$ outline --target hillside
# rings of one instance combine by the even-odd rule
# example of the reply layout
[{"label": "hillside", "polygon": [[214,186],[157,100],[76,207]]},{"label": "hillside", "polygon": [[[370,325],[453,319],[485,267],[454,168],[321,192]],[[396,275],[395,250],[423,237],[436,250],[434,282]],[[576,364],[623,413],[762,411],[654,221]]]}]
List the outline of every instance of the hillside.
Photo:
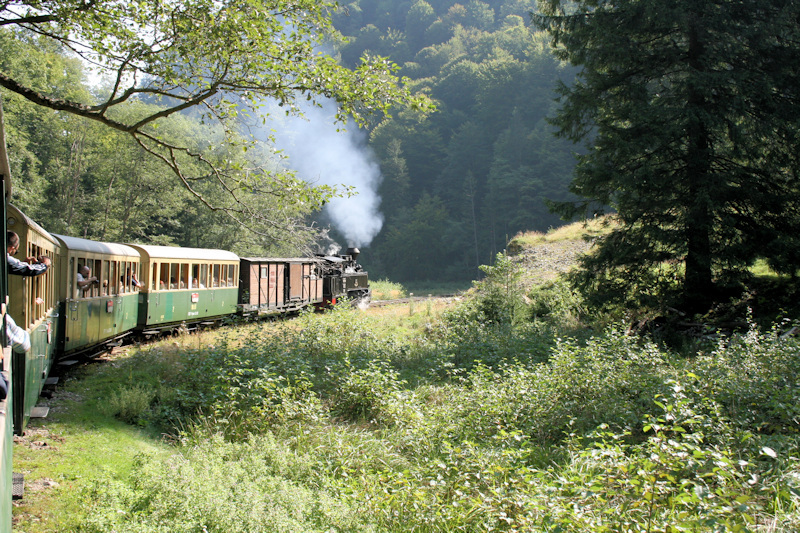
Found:
[{"label": "hillside", "polygon": [[589,251],[594,237],[608,231],[610,220],[607,216],[587,222],[579,221],[557,228],[552,229],[545,233],[530,231],[517,234],[508,244],[507,251],[514,261],[526,270],[529,283],[533,285],[553,280],[576,265],[579,257]]}]

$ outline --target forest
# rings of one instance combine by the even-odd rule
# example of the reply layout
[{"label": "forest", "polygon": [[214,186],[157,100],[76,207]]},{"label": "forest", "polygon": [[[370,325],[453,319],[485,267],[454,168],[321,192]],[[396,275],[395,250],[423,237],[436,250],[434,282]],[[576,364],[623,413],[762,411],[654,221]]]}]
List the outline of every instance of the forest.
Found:
[{"label": "forest", "polygon": [[[35,532],[485,532],[794,532],[800,530],[800,323],[797,318],[800,218],[800,3],[782,0],[560,0],[465,2],[365,0],[336,5],[307,0],[189,0],[168,7],[156,0],[135,2],[46,0],[21,13],[13,3],[0,7],[0,40],[0,75],[16,203],[48,230],[99,239],[227,248],[243,255],[300,253],[346,242],[361,247],[374,294],[409,294],[407,281],[476,280],[465,294],[356,308],[347,302],[288,320],[237,323],[125,348],[71,372],[51,399],[52,417],[14,443],[15,465],[39,485],[14,511],[15,528]],[[90,81],[101,58],[115,76]],[[93,46],[97,55],[81,55],[74,35]],[[559,217],[583,220],[551,232]],[[128,21],[154,32],[129,32]]]},{"label": "forest", "polygon": [[[346,197],[354,185],[356,197],[330,202],[330,209],[319,209],[328,199],[288,202],[271,190],[254,195],[253,208],[281,221],[275,228],[252,232],[242,218],[230,218],[224,210],[211,210],[175,178],[170,168],[125,133],[70,113],[43,108],[5,90],[3,95],[14,184],[14,202],[49,231],[106,241],[143,242],[229,249],[244,255],[287,254],[326,250],[332,242],[318,232],[331,225],[330,237],[341,246],[356,244],[362,248],[362,260],[375,278],[414,280],[471,280],[519,230],[545,230],[560,223],[545,205],[545,199],[564,200],[574,163],[572,142],[554,137],[546,119],[554,107],[554,86],[558,80],[570,81],[576,70],[553,57],[545,34],[530,25],[535,1],[401,2],[361,0],[340,6],[331,16],[335,28],[324,42],[346,68],[355,68],[362,57],[387,57],[412,93],[428,96],[436,110],[422,114],[409,103],[372,115],[361,129],[350,123],[348,132],[302,142],[337,147],[341,136],[364,136],[358,153],[333,179],[323,175],[329,162],[308,166],[308,158],[323,157],[317,152],[292,151],[291,142],[300,142],[295,124],[273,112],[273,145],[244,150],[224,144],[228,130],[200,127],[205,119],[197,109],[186,110],[158,124],[160,137],[189,146],[215,147],[213,156],[231,166],[258,168],[265,172],[296,171],[296,176],[315,186],[331,180]],[[64,46],[23,30],[0,33],[0,67],[5,72],[19,72],[26,83],[67,101],[100,102],[113,88],[111,79],[99,77]],[[146,93],[117,113],[131,117],[160,110],[164,101]],[[331,208],[352,212],[350,224],[373,228],[354,244]],[[353,178],[355,159],[380,168],[366,181]],[[362,218],[353,202],[374,197],[375,206]],[[197,189],[213,203],[224,194],[200,182]],[[255,118],[243,112],[234,120],[240,129],[250,127]],[[278,182],[278,189],[303,189],[302,185]]]},{"label": "forest", "polygon": [[509,239],[521,230],[544,230],[560,224],[559,218],[548,211],[545,200],[565,200],[574,162],[572,142],[555,138],[545,118],[554,111],[555,85],[560,80],[569,83],[577,70],[553,58],[546,35],[531,26],[531,14],[536,8],[534,1],[404,2],[379,2],[361,1],[348,4],[334,18],[334,24],[349,39],[340,52],[346,65],[365,53],[386,55],[401,66],[399,74],[407,77],[413,90],[426,92],[434,101],[438,109],[424,120],[401,110],[377,124],[371,132],[370,144],[379,158],[384,178],[379,188],[385,225],[363,258],[371,268],[399,281],[427,279],[473,279],[479,274],[478,265],[490,263],[497,252],[504,250]]}]

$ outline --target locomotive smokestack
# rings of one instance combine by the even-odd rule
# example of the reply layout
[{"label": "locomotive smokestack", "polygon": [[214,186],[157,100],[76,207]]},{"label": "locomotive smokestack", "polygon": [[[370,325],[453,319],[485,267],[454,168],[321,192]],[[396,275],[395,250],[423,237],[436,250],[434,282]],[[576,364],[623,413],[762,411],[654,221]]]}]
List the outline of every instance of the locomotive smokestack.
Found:
[{"label": "locomotive smokestack", "polygon": [[346,250],[346,255],[350,255],[351,256],[353,261],[355,261],[359,255],[361,251],[357,248],[355,247],[351,247]]}]

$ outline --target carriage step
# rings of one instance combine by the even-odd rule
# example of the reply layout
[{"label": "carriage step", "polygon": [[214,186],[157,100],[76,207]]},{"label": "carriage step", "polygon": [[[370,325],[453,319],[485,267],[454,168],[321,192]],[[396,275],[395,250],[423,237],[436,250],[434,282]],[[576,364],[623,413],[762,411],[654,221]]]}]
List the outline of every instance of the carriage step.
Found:
[{"label": "carriage step", "polygon": [[50,377],[45,380],[45,386],[53,386],[58,384],[59,378],[57,377]]},{"label": "carriage step", "polygon": [[78,360],[73,360],[69,359],[71,360],[58,361],[60,362],[58,364],[62,366],[70,366],[74,365],[78,363]]},{"label": "carriage step", "polygon": [[12,499],[19,499],[23,498],[24,492],[24,475],[20,473],[12,473]]},{"label": "carriage step", "polygon": [[33,418],[46,418],[49,413],[49,407],[45,406],[37,406],[32,409],[30,417]]}]

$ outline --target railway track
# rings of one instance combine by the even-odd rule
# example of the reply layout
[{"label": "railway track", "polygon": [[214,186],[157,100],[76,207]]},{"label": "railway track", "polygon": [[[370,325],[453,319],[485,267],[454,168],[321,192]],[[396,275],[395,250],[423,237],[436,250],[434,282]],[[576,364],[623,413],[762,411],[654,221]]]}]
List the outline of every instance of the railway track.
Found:
[{"label": "railway track", "polygon": [[393,305],[406,304],[413,302],[428,301],[440,301],[451,302],[458,299],[462,296],[458,294],[451,294],[447,295],[441,295],[411,296],[403,298],[387,300],[372,300],[369,305],[371,307],[381,307]]}]

